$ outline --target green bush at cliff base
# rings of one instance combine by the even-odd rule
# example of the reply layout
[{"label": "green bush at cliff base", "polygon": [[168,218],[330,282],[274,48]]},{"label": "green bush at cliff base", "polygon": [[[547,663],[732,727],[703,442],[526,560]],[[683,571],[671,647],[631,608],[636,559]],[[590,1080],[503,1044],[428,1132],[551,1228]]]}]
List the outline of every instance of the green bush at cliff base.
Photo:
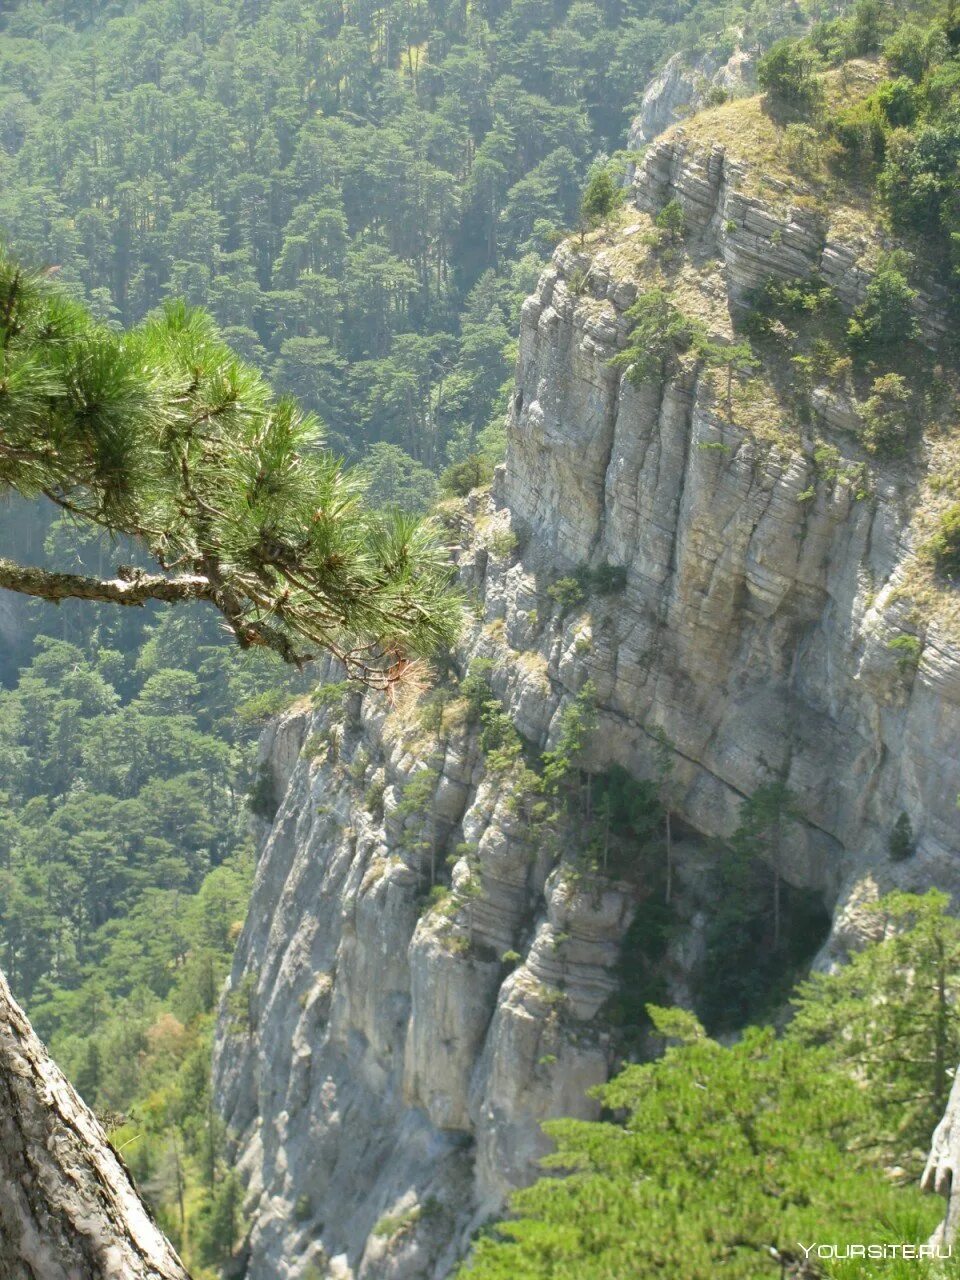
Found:
[{"label": "green bush at cliff base", "polygon": [[737,1044],[726,1048],[706,1036],[689,1014],[680,1023],[652,1005],[649,1011],[657,1030],[686,1037],[654,1063],[632,1066],[596,1093],[608,1110],[626,1118],[608,1122],[554,1121],[545,1126],[558,1151],[544,1163],[568,1176],[545,1178],[512,1198],[516,1215],[478,1241],[471,1259],[458,1273],[460,1280],[661,1280],[700,1280],[719,1275],[735,1280],[782,1276],[781,1263],[797,1256],[798,1242],[874,1240],[890,1229],[898,1239],[922,1241],[937,1223],[941,1203],[922,1200],[914,1188],[902,1189],[850,1152],[850,1133],[864,1129],[868,1101],[862,1089],[833,1066],[827,1053],[809,1050],[793,1040],[778,1040],[772,1029],[751,1028]]},{"label": "green bush at cliff base", "polygon": [[[513,1217],[487,1230],[458,1274],[459,1280],[606,1280],[627,1276],[643,1280],[701,1280],[720,1275],[740,1280],[791,1275],[800,1242],[923,1243],[941,1218],[942,1201],[920,1197],[914,1175],[949,1090],[944,1068],[960,1055],[960,923],[946,914],[947,897],[932,892],[921,897],[894,893],[871,908],[895,932],[866,948],[836,975],[821,974],[798,989],[796,1020],[780,1038],[772,1027],[749,1027],[737,1043],[726,1047],[710,1038],[691,1013],[648,1006],[648,1014],[667,1051],[656,1061],[630,1067],[595,1092],[611,1117],[603,1122],[558,1120],[544,1126],[558,1149],[543,1162],[553,1173],[512,1197]],[[927,1262],[819,1261],[815,1275],[825,1280],[925,1278],[943,1275]],[[890,1175],[894,1165],[907,1165],[907,1180]]]}]

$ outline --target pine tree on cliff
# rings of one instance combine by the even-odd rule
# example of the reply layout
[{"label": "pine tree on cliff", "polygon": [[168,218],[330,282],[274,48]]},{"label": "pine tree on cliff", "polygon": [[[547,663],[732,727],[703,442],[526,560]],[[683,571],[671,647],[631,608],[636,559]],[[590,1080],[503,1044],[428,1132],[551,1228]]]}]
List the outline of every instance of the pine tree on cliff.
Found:
[{"label": "pine tree on cliff", "polygon": [[262,378],[224,346],[206,314],[174,303],[129,333],[109,331],[55,287],[48,273],[28,272],[0,252],[0,492],[11,489],[28,498],[45,497],[72,516],[126,540],[145,567],[120,567],[112,579],[57,572],[0,558],[0,586],[56,602],[71,597],[128,605],[207,601],[220,611],[240,646],[262,645],[299,664],[322,652],[334,653],[354,676],[381,686],[396,678],[410,657],[431,650],[452,635],[457,610],[447,588],[449,568],[430,527],[403,516],[378,517],[363,506],[362,483],[321,447],[320,425],[288,399],[275,399]]},{"label": "pine tree on cliff", "polygon": [[[241,646],[265,645],[289,662],[302,663],[321,652],[333,653],[353,676],[381,688],[398,679],[410,658],[453,636],[457,611],[443,552],[429,527],[403,517],[381,518],[364,509],[361,484],[320,447],[319,425],[288,400],[275,400],[258,374],[231,354],[204,314],[176,304],[127,334],[107,330],[53,285],[49,273],[28,273],[0,251],[0,490],[48,500],[78,520],[123,539],[149,568],[119,567],[114,579],[59,572],[0,558],[0,586],[51,601],[78,598],[129,606],[206,601],[218,609]],[[132,1180],[96,1121],[46,1052],[0,976],[0,1275],[11,1280],[118,1280],[187,1280],[184,1268],[137,1195]]]}]

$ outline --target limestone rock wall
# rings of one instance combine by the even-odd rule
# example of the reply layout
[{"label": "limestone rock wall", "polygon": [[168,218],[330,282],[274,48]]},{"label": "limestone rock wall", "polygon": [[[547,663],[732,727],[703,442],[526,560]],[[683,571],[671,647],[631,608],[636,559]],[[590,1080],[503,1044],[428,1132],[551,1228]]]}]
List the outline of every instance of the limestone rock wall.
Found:
[{"label": "limestone rock wall", "polygon": [[631,126],[628,141],[629,149],[635,150],[649,143],[682,118],[708,101],[712,91],[731,94],[751,88],[755,80],[755,55],[739,47],[725,61],[712,52],[693,58],[682,52],[672,55],[647,86],[641,99],[640,109]]},{"label": "limestone rock wall", "polygon": [[[529,1179],[547,1145],[538,1124],[547,1115],[595,1113],[584,1092],[607,1077],[611,1059],[609,1035],[592,1020],[614,986],[608,972],[631,908],[629,896],[608,885],[600,895],[567,885],[530,844],[509,804],[509,781],[487,779],[473,728],[457,725],[426,738],[412,706],[386,713],[379,701],[353,699],[342,720],[303,707],[282,718],[265,743],[267,763],[299,758],[277,778],[284,796],[260,858],[252,904],[221,1015],[215,1070],[219,1108],[235,1139],[255,1218],[249,1275],[264,1278],[335,1274],[363,1277],[445,1275],[476,1225],[499,1207],[506,1190]],[[435,841],[434,862],[453,856],[453,886],[471,874],[457,847],[469,843],[483,867],[482,894],[458,912],[426,906],[428,863],[423,840]],[[403,811],[404,790],[430,761],[424,818]]]},{"label": "limestone rock wall", "polygon": [[[446,513],[464,587],[474,600],[456,662],[462,673],[473,656],[493,659],[492,683],[520,732],[540,749],[556,741],[559,713],[589,678],[598,688],[600,726],[591,743],[591,767],[621,764],[638,777],[652,776],[658,730],[674,745],[676,811],[688,833],[730,835],[743,798],[772,777],[783,777],[798,800],[780,871],[793,884],[820,890],[836,917],[824,964],[858,934],[860,903],[890,886],[958,888],[960,656],[952,630],[905,595],[923,467],[876,473],[866,487],[847,481],[864,460],[852,430],[856,409],[840,390],[820,390],[810,423],[781,422],[776,398],[761,402],[747,425],[723,411],[714,381],[689,360],[663,381],[636,386],[609,362],[628,340],[626,311],[649,272],[649,214],[678,198],[690,230],[670,285],[719,337],[729,336],[731,312],[759,279],[823,271],[847,307],[862,297],[870,274],[861,246],[840,238],[822,216],[765,204],[742,191],[743,170],[718,149],[699,149],[677,133],[651,148],[636,179],[631,210],[615,233],[561,246],[524,309],[506,460],[490,493],[476,494]],[[215,1070],[217,1099],[248,1183],[251,1279],[443,1277],[509,1188],[529,1181],[547,1144],[538,1126],[549,1115],[594,1113],[585,1091],[611,1070],[615,1050],[602,1010],[617,983],[612,970],[637,901],[638,885],[570,875],[560,850],[532,837],[509,776],[492,770],[470,722],[455,707],[432,721],[408,694],[395,707],[354,694],[333,709],[296,708],[269,731],[262,748],[280,806],[263,844],[253,899],[221,1010]],[[672,998],[684,1000],[710,901],[699,844],[690,837],[677,848],[681,933],[671,965]],[[563,608],[548,588],[579,566],[623,568],[623,589]],[[916,832],[917,854],[903,863],[889,860],[889,830],[902,810]],[[930,342],[943,324],[934,294],[917,301]],[[429,868],[448,864],[452,893],[428,900]],[[902,664],[889,642],[902,633],[917,636],[918,662]],[[837,450],[832,476],[817,470],[817,441]]]}]

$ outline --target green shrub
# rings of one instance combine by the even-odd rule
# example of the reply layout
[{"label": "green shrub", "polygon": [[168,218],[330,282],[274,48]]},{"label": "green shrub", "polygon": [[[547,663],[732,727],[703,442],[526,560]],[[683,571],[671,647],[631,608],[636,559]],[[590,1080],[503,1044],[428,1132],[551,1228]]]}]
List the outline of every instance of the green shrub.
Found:
[{"label": "green shrub", "polygon": [[666,234],[670,242],[675,242],[684,236],[686,229],[686,220],[683,208],[678,199],[671,199],[656,216],[654,220],[655,226]]},{"label": "green shrub", "polygon": [[806,123],[794,122],[787,126],[783,138],[783,150],[786,161],[793,168],[801,172],[807,172],[812,170],[823,154],[824,146],[822,135],[812,126]]},{"label": "green shrub", "polygon": [[449,899],[451,895],[451,890],[446,886],[439,884],[435,884],[430,888],[425,901],[426,910],[430,910],[439,906]]},{"label": "green shrub", "polygon": [[481,717],[482,728],[479,743],[480,748],[487,759],[487,767],[494,772],[503,772],[514,766],[521,752],[522,746],[519,734],[499,700],[493,698],[486,704]]},{"label": "green shrub", "polygon": [[885,118],[874,97],[837,110],[829,119],[826,126],[830,135],[841,148],[841,152],[835,159],[845,167],[852,162],[860,166],[873,166],[879,164],[884,156],[886,144]]},{"label": "green shrub", "polygon": [[276,794],[272,773],[268,765],[262,763],[258,768],[257,773],[246,798],[247,807],[255,815],[268,822],[272,822],[277,812],[279,805],[279,800]]},{"label": "green shrub", "polygon": [[450,496],[465,497],[474,489],[489,483],[492,478],[493,468],[489,460],[480,454],[472,454],[461,462],[452,464],[440,476],[441,491]]},{"label": "green shrub", "polygon": [[573,608],[584,599],[584,591],[578,579],[572,576],[567,576],[557,580],[547,588],[547,595],[565,612]]},{"label": "green shrub", "polygon": [[772,277],[751,292],[747,300],[749,308],[744,326],[752,336],[759,337],[769,333],[775,321],[797,318],[821,312],[836,305],[836,299],[832,289],[818,275],[784,280]]},{"label": "green shrub", "polygon": [[363,802],[366,810],[375,820],[383,817],[386,782],[382,781],[370,783],[365,793]]},{"label": "green shrub", "polygon": [[[944,225],[944,214],[950,214],[955,196],[957,167],[960,163],[960,119],[949,118],[943,121],[927,122],[914,130],[898,129],[890,135],[886,152],[886,163],[878,178],[879,187],[886,200],[895,226],[910,231],[940,235],[954,227]],[[959,83],[951,86],[951,96],[955,95],[960,87]],[[955,67],[960,82],[960,66]]]},{"label": "green shrub", "polygon": [[873,97],[883,115],[892,127],[904,127],[913,124],[919,114],[922,103],[921,96],[917,88],[909,78],[902,76],[894,80],[886,82],[879,87]]},{"label": "green shrub", "polygon": [[887,40],[883,49],[884,56],[894,72],[907,77],[917,84],[932,63],[941,61],[949,54],[949,44],[942,29],[935,26],[924,28],[912,22],[904,22]]},{"label": "green shrub", "polygon": [[780,40],[758,62],[757,71],[759,87],[766,93],[771,106],[798,112],[810,111],[821,98],[821,89],[816,74],[816,60],[812,49],[803,41]]},{"label": "green shrub", "polygon": [[941,574],[951,579],[960,577],[960,503],[955,503],[940,516],[937,531],[927,544],[927,550],[932,556],[935,567]]},{"label": "green shrub", "polygon": [[627,584],[627,571],[625,566],[604,563],[594,568],[584,565],[577,568],[572,575],[558,579],[547,588],[547,595],[566,612],[582,602],[588,594],[607,595],[623,591]]},{"label": "green shrub", "polygon": [[882,457],[888,458],[903,455],[915,423],[910,411],[910,394],[906,381],[901,375],[889,373],[875,379],[871,388],[871,394],[861,407],[861,438],[868,451]]},{"label": "green shrub", "polygon": [[581,239],[585,230],[598,227],[611,218],[624,200],[624,191],[616,182],[608,164],[595,170],[590,176],[581,202],[580,213]]},{"label": "green shrub", "polygon": [[639,386],[648,381],[668,376],[678,356],[690,348],[693,337],[693,326],[674,304],[664,290],[655,289],[642,293],[625,314],[632,325],[627,347],[611,359],[610,364],[616,368],[626,368],[628,378],[633,385]]},{"label": "green shrub", "polygon": [[498,530],[489,540],[487,546],[497,559],[506,559],[517,549],[518,541],[516,534],[510,529]]},{"label": "green shrub", "polygon": [[852,346],[863,354],[871,355],[917,338],[921,332],[912,305],[918,293],[910,287],[905,274],[908,257],[900,251],[883,255],[876,274],[867,288],[865,302],[856,308],[848,325],[848,336]]},{"label": "green shrub", "polygon": [[459,690],[468,703],[468,714],[474,721],[480,717],[488,703],[495,698],[488,680],[494,669],[494,661],[484,658],[475,658],[470,663],[467,672],[460,683]]},{"label": "green shrub", "polygon": [[896,663],[898,670],[904,673],[916,670],[922,651],[922,644],[919,638],[913,635],[901,635],[891,640],[887,646],[888,650],[896,655]]},{"label": "green shrub", "polygon": [[811,34],[811,44],[829,63],[836,65],[850,59],[865,56],[877,51],[885,30],[889,27],[888,12],[881,0],[859,0],[848,16],[840,17],[818,24]]},{"label": "green shrub", "polygon": [[328,754],[333,746],[333,739],[330,733],[327,731],[310,735],[305,742],[302,751],[303,756],[309,760],[317,759]]}]

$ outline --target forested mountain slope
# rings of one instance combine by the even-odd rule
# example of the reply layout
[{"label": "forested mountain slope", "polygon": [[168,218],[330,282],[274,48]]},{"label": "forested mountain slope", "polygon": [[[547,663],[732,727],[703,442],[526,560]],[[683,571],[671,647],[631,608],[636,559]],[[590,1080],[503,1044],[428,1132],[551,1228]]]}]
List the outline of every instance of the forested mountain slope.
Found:
[{"label": "forested mountain slope", "polygon": [[485,427],[496,434],[514,350],[518,308],[556,234],[574,223],[587,166],[623,146],[631,106],[662,59],[681,48],[732,48],[735,28],[746,46],[802,19],[773,5],[574,3],[534,0],[466,6],[459,3],[303,4],[296,0],[166,0],[79,4],[14,2],[0,17],[0,226],[20,253],[59,267],[60,280],[80,287],[104,315],[130,324],[171,293],[210,307],[231,343],[323,416],[338,447],[355,453],[384,440],[403,449],[409,503],[428,501],[434,484],[420,468],[438,469],[474,450]]}]

